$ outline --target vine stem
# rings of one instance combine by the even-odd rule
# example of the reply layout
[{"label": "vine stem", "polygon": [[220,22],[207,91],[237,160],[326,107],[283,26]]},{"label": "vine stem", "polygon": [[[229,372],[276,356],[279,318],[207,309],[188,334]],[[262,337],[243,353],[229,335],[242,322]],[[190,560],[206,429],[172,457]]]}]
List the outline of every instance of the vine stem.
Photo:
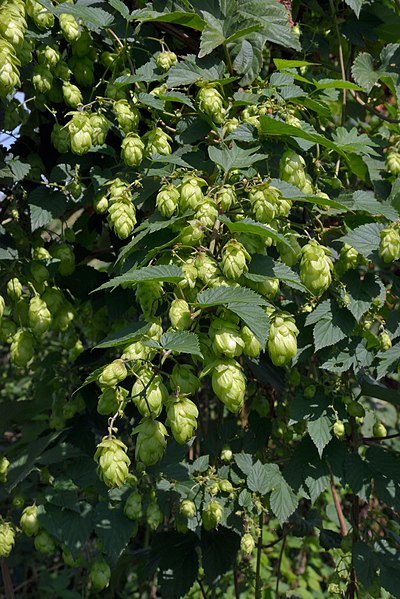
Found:
[{"label": "vine stem", "polygon": [[281,566],[287,537],[285,536],[283,539],[282,545],[280,551],[278,563],[277,578],[275,592],[275,599],[279,599],[279,587],[281,575]]},{"label": "vine stem", "polygon": [[15,597],[13,586],[8,566],[6,560],[3,558],[0,559],[1,566],[1,570],[3,581],[6,599],[14,599]]},{"label": "vine stem", "polygon": [[330,474],[330,485],[335,508],[338,518],[340,527],[340,531],[342,536],[346,536],[348,532],[343,513],[341,505],[339,500],[334,482],[333,474],[329,466]]},{"label": "vine stem", "polygon": [[256,569],[256,576],[255,595],[255,599],[261,599],[261,579],[260,575],[261,565],[261,558],[263,546],[262,542],[263,532],[263,513],[261,513],[259,518],[259,522],[260,534],[258,540],[257,548]]},{"label": "vine stem", "polygon": [[227,65],[230,75],[233,75],[233,66],[230,54],[226,43],[223,44],[223,45],[225,57]]}]

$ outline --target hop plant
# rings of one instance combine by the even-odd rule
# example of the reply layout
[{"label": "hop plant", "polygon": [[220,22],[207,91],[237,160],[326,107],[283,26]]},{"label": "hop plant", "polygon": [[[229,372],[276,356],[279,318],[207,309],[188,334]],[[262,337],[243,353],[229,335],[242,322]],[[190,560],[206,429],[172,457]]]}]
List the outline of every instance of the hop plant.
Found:
[{"label": "hop plant", "polygon": [[155,154],[167,155],[171,154],[172,150],[170,143],[173,139],[167,134],[159,127],[155,127],[144,136],[145,144],[145,151],[148,156],[151,156]]},{"label": "hop plant", "polygon": [[246,388],[246,380],[240,365],[234,360],[228,359],[220,362],[214,367],[212,374],[212,387],[214,392],[221,401],[225,404],[229,411],[236,413],[243,407]]},{"label": "hop plant", "polygon": [[223,514],[223,509],[220,503],[216,500],[212,500],[202,509],[202,523],[205,530],[211,530],[217,528],[218,524],[221,522]]},{"label": "hop plant", "polygon": [[11,552],[15,542],[15,532],[13,526],[9,522],[1,521],[0,524],[0,556],[1,558],[9,556]]},{"label": "hop plant", "polygon": [[400,153],[396,150],[392,150],[386,154],[386,162],[387,170],[393,175],[400,175]]},{"label": "hop plant", "polygon": [[116,235],[121,239],[125,239],[130,236],[136,224],[136,210],[134,204],[128,200],[126,201],[115,201],[109,206],[107,219],[110,225],[114,230]]},{"label": "hop plant", "polygon": [[252,189],[249,194],[249,198],[254,216],[257,221],[263,223],[270,223],[275,217],[276,212],[277,192],[274,188],[269,188],[269,186],[264,184],[265,185],[260,185]]},{"label": "hop plant", "polygon": [[225,112],[223,98],[219,92],[214,87],[208,86],[204,86],[199,91],[197,98],[199,110],[208,116],[217,124],[222,124],[225,119]]},{"label": "hop plant", "polygon": [[34,541],[34,545],[37,551],[44,554],[49,555],[53,554],[56,546],[53,537],[45,530],[40,530],[36,535]]},{"label": "hop plant", "polygon": [[48,330],[52,320],[51,314],[49,310],[45,301],[38,296],[34,296],[30,301],[29,308],[29,324],[32,331],[35,335],[39,336]]},{"label": "hop plant", "polygon": [[156,204],[159,211],[161,215],[169,219],[177,209],[179,204],[180,196],[179,190],[173,185],[163,185],[157,195],[156,200]]},{"label": "hop plant", "polygon": [[137,108],[126,100],[122,99],[114,103],[113,110],[117,120],[119,126],[123,132],[127,134],[131,132],[135,132],[139,125],[140,118],[140,114]]},{"label": "hop plant", "polygon": [[74,16],[70,14],[66,13],[61,13],[59,16],[59,21],[60,27],[62,34],[66,40],[66,41],[71,43],[77,41],[80,35],[80,29],[78,24]]},{"label": "hop plant", "polygon": [[123,360],[117,359],[105,367],[100,375],[99,374],[98,381],[100,387],[113,387],[124,380],[127,376],[127,371],[125,366]]},{"label": "hop plant", "polygon": [[282,366],[289,363],[297,354],[297,336],[299,332],[294,319],[289,313],[279,312],[272,318],[268,340],[268,350],[272,363],[277,366]]},{"label": "hop plant", "polygon": [[305,169],[305,162],[302,156],[291,150],[286,150],[283,154],[280,160],[280,179],[298,187],[298,188],[303,189],[307,184]]},{"label": "hop plant", "polygon": [[32,334],[28,331],[20,329],[15,334],[12,339],[10,350],[10,358],[12,363],[16,366],[25,367],[29,363],[33,356],[34,348],[34,342]]},{"label": "hop plant", "polygon": [[98,465],[97,471],[100,479],[109,487],[121,487],[127,478],[129,473],[129,466],[131,462],[127,454],[127,446],[121,441],[114,438],[104,437],[102,441],[98,444],[94,458]]},{"label": "hop plant", "polygon": [[379,255],[385,263],[389,263],[394,261],[398,259],[400,254],[400,235],[397,229],[391,228],[386,228],[380,231],[380,236]]},{"label": "hop plant", "polygon": [[229,279],[237,280],[245,273],[248,271],[247,262],[250,258],[250,255],[241,243],[231,238],[225,245],[222,250],[222,260],[221,265],[224,275]]},{"label": "hop plant", "polygon": [[173,368],[170,378],[170,382],[173,389],[185,395],[195,394],[199,389],[201,384],[199,378],[194,374],[193,367],[188,364],[176,364]]},{"label": "hop plant", "polygon": [[166,388],[162,381],[162,377],[158,374],[155,375],[151,368],[144,366],[136,373],[137,379],[132,388],[132,399],[142,416],[155,418],[159,416],[162,410],[163,404],[168,396],[168,393]]},{"label": "hop plant", "polygon": [[89,571],[89,578],[94,588],[101,590],[108,588],[111,577],[111,570],[109,566],[106,561],[102,558],[97,558],[91,563]]},{"label": "hop plant", "polygon": [[32,505],[25,508],[22,513],[20,520],[20,526],[24,533],[28,536],[35,536],[39,531],[40,525],[38,517],[38,508],[36,505]]},{"label": "hop plant", "polygon": [[167,71],[174,65],[178,62],[178,59],[175,53],[170,51],[163,51],[158,54],[156,58],[156,63],[159,68],[164,71]]},{"label": "hop plant", "polygon": [[128,497],[124,505],[124,513],[126,517],[132,520],[138,520],[142,517],[143,513],[142,508],[142,498],[141,494],[137,491],[133,491]]},{"label": "hop plant", "polygon": [[124,162],[127,166],[139,166],[143,159],[144,155],[145,146],[138,134],[134,133],[128,133],[122,142],[121,147],[121,157]]},{"label": "hop plant", "polygon": [[172,327],[177,330],[185,330],[189,328],[191,324],[191,313],[189,305],[185,300],[181,299],[174,299],[171,303],[169,311],[169,318],[171,322]]},{"label": "hop plant", "polygon": [[316,295],[320,295],[330,286],[332,279],[333,264],[330,258],[327,256],[328,250],[319,244],[316,240],[312,240],[302,248],[302,258],[300,264],[300,277],[302,282],[310,291]]},{"label": "hop plant", "polygon": [[141,462],[146,466],[150,466],[156,464],[163,456],[167,443],[165,438],[168,434],[166,428],[161,422],[148,418],[144,418],[138,426],[133,430],[133,434],[138,434],[136,443],[135,456],[137,460]]},{"label": "hop plant", "polygon": [[177,395],[179,396],[171,397],[168,402],[167,413],[167,419],[166,424],[170,427],[175,440],[180,444],[184,444],[192,437],[194,432],[197,427],[198,410],[195,403],[182,394]]}]

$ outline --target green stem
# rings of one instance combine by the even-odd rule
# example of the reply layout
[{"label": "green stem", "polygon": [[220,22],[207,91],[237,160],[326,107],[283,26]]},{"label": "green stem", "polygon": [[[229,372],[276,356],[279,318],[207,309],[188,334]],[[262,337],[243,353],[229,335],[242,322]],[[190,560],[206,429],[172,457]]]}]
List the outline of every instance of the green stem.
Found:
[{"label": "green stem", "polygon": [[261,585],[262,583],[260,574],[261,568],[261,558],[263,547],[262,539],[263,537],[263,513],[261,513],[259,519],[260,537],[259,535],[257,546],[256,570],[255,599],[261,599]]},{"label": "green stem", "polygon": [[223,44],[223,45],[225,57],[229,73],[232,77],[234,71],[232,62],[230,54],[226,43]]},{"label": "green stem", "polygon": [[278,564],[277,577],[275,592],[275,599],[279,599],[279,587],[281,575],[281,566],[285,547],[286,543],[286,538],[288,537],[284,537],[281,548],[279,556]]}]

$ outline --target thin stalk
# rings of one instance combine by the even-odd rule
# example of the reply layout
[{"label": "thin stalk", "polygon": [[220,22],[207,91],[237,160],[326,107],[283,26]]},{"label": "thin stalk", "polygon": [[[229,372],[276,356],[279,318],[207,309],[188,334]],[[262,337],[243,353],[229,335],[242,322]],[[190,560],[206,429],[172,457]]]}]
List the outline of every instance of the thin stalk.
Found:
[{"label": "thin stalk", "polygon": [[263,547],[262,541],[263,531],[263,514],[261,514],[259,518],[260,535],[258,539],[257,547],[256,570],[255,599],[261,599],[262,582],[260,574],[261,568],[261,558]]},{"label": "thin stalk", "polygon": [[278,564],[277,577],[275,592],[275,599],[279,599],[279,587],[281,575],[281,566],[285,547],[286,543],[286,538],[288,537],[284,537],[279,556]]}]

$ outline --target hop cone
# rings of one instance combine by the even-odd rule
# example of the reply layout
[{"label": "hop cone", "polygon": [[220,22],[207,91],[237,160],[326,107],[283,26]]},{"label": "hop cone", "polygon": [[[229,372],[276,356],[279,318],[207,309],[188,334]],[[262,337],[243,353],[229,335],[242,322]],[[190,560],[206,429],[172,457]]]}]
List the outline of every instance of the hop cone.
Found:
[{"label": "hop cone", "polygon": [[399,232],[395,229],[389,228],[381,230],[380,235],[379,256],[383,259],[385,263],[389,263],[394,261],[394,260],[398,259],[400,252],[400,236]]},{"label": "hop cone", "polygon": [[225,404],[229,411],[235,413],[239,411],[243,406],[246,388],[246,380],[241,368],[237,362],[231,359],[227,359],[218,363],[213,370],[212,379],[212,387],[214,392],[221,401]]},{"label": "hop cone", "polygon": [[97,471],[100,478],[108,487],[121,487],[124,483],[129,473],[129,466],[131,462],[126,453],[127,447],[123,442],[117,439],[104,437],[100,444],[98,444],[94,458],[98,465]]},{"label": "hop cone", "polygon": [[226,243],[222,250],[222,264],[221,264],[224,275],[229,279],[238,280],[244,273],[248,272],[247,261],[251,259],[249,254],[242,244],[232,238],[231,240]]},{"label": "hop cone", "polygon": [[181,394],[176,398],[171,398],[167,410],[167,419],[166,424],[170,427],[175,440],[180,444],[184,444],[192,437],[194,432],[197,427],[198,410],[195,404],[189,399],[185,395]]},{"label": "hop cone", "polygon": [[136,444],[135,456],[137,460],[148,466],[154,465],[163,457],[166,445],[166,441],[165,437],[168,433],[164,425],[160,422],[145,417],[138,426],[134,429],[133,434],[138,433]]},{"label": "hop cone", "polygon": [[278,366],[282,366],[290,362],[293,357],[297,354],[297,336],[299,331],[295,323],[294,319],[290,314],[281,312],[273,318],[271,323],[268,341],[268,351],[273,364]]},{"label": "hop cone", "polygon": [[0,557],[8,557],[12,549],[15,542],[15,533],[13,528],[11,524],[4,521],[0,523]]},{"label": "hop cone", "polygon": [[327,255],[327,251],[324,247],[319,245],[314,239],[302,248],[302,258],[300,264],[300,277],[302,282],[310,291],[316,295],[322,294],[331,284],[332,278],[331,272],[333,268],[333,264],[331,260]]}]

